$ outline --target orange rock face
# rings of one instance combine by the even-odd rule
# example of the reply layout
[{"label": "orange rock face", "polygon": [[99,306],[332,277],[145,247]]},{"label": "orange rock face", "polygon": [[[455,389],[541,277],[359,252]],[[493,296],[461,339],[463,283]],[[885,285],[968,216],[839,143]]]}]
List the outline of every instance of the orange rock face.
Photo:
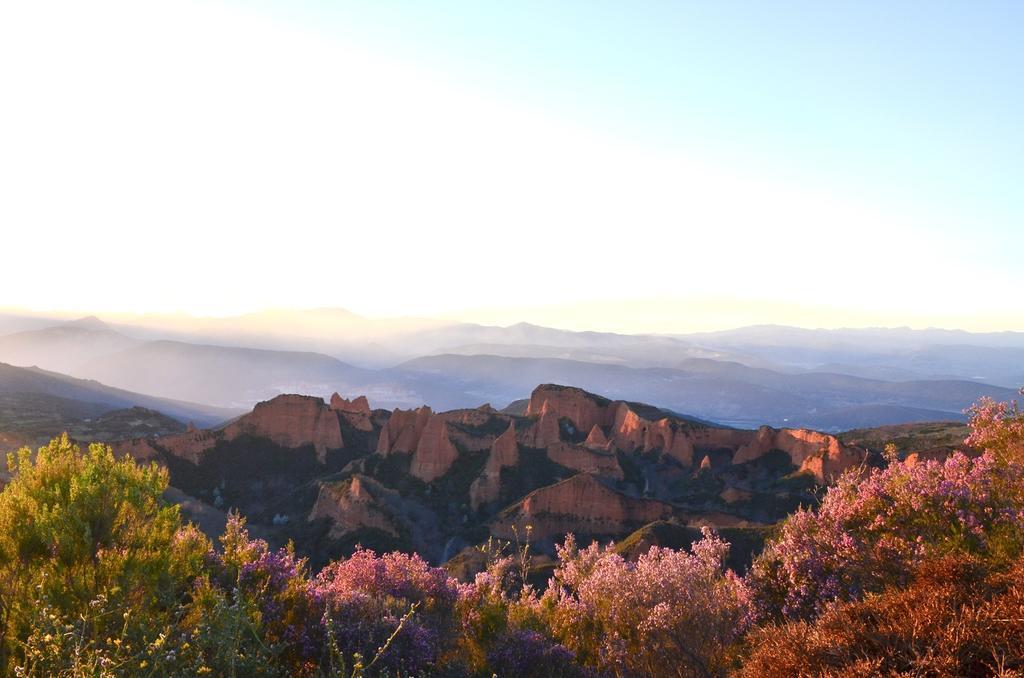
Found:
[{"label": "orange rock face", "polygon": [[185,433],[164,436],[154,439],[141,438],[110,443],[112,448],[117,456],[127,455],[140,462],[159,461],[163,450],[176,457],[198,465],[208,451],[213,449],[219,440],[224,439],[224,432],[203,430],[190,426]]},{"label": "orange rock face", "polygon": [[560,441],[561,437],[558,415],[545,406],[540,413],[538,417],[529,428],[525,430],[520,440],[522,444],[533,448],[542,449]]},{"label": "orange rock face", "polygon": [[222,437],[219,432],[193,429],[192,431],[182,434],[158,438],[159,445],[171,454],[179,458],[184,459],[194,464],[199,464],[207,452],[215,447],[218,441]]},{"label": "orange rock face", "polygon": [[[410,473],[425,482],[430,482],[445,474],[458,457],[456,442],[467,450],[474,451],[488,449],[495,437],[474,435],[449,428],[448,421],[470,427],[481,426],[498,416],[491,410],[481,408],[458,410],[436,414],[427,406],[413,410],[395,410],[382,429],[376,450],[378,454],[412,453]],[[504,415],[500,415],[500,419],[510,419]]]},{"label": "orange rock face", "polygon": [[491,447],[485,467],[480,476],[473,481],[470,488],[470,505],[473,510],[477,510],[482,506],[496,501],[500,495],[500,478],[501,468],[518,466],[519,460],[519,449],[516,437],[516,431],[514,422],[510,421],[509,428],[495,440]]},{"label": "orange rock face", "polygon": [[844,445],[836,437],[818,432],[800,429],[774,429],[763,425],[755,434],[750,441],[738,449],[733,458],[733,463],[738,464],[757,459],[775,448],[788,454],[793,464],[799,467],[801,471],[810,471],[820,483],[831,482],[848,469],[863,464],[867,457],[867,452],[860,448]]},{"label": "orange rock face", "polygon": [[159,460],[161,453],[153,444],[149,439],[142,438],[127,440],[110,443],[116,457],[121,457],[126,456],[130,457],[136,461],[145,463]]},{"label": "orange rock face", "polygon": [[646,523],[669,517],[673,513],[670,505],[658,501],[629,497],[610,488],[595,476],[583,473],[556,484],[536,490],[517,505],[506,511],[491,527],[492,533],[499,538],[512,539],[517,529],[521,537],[530,525],[534,539],[562,538],[568,532],[591,535],[621,534]]},{"label": "orange rock face", "polygon": [[433,416],[427,422],[423,430],[412,457],[410,468],[410,474],[425,482],[430,482],[444,475],[458,457],[458,451],[453,444],[449,435],[447,418],[441,416]]},{"label": "orange rock face", "polygon": [[558,442],[547,447],[547,455],[553,462],[574,470],[617,480],[624,478],[624,474],[619,464],[615,453],[562,442]]},{"label": "orange rock face", "polygon": [[614,446],[619,450],[649,452],[657,449],[685,466],[693,465],[694,447],[689,427],[664,417],[655,421],[650,421],[640,416],[626,403],[615,404],[615,414],[611,439]]},{"label": "orange rock face", "polygon": [[269,401],[258,403],[250,414],[245,415],[223,429],[226,439],[231,440],[243,435],[266,438],[283,447],[294,448],[311,445],[315,448],[319,462],[325,463],[327,450],[344,448],[338,412],[326,406],[321,398],[295,395],[280,395]]},{"label": "orange rock face", "polygon": [[230,441],[244,435],[268,439],[284,448],[296,448],[309,445],[313,447],[320,462],[325,463],[327,451],[344,448],[339,418],[339,413],[326,406],[321,398],[296,395],[282,395],[256,405],[252,412],[239,418],[221,430],[202,430],[190,425],[185,433],[165,436],[154,439],[139,439],[115,443],[114,450],[120,454],[128,454],[140,461],[158,460],[162,450],[173,456],[198,465],[220,440]]},{"label": "orange rock face", "polygon": [[609,402],[580,389],[551,385],[541,385],[532,392],[526,416],[541,415],[546,410],[555,415],[556,424],[559,418],[566,418],[580,431],[590,431],[595,426],[603,426],[610,423]]},{"label": "orange rock face", "polygon": [[380,530],[393,536],[398,536],[398,528],[383,502],[383,495],[397,493],[382,486],[372,479],[356,474],[349,480],[322,485],[308,519],[311,521],[327,517],[331,522],[329,535],[333,538],[340,538],[357,530],[369,528]]},{"label": "orange rock face", "polygon": [[607,449],[609,445],[609,441],[600,427],[596,425],[592,427],[588,436],[584,443],[585,447],[596,449]]},{"label": "orange rock face", "polygon": [[331,398],[330,403],[330,408],[340,413],[350,425],[358,430],[365,431],[373,431],[373,426],[371,419],[371,411],[368,400],[365,396],[359,396],[351,401],[341,397],[338,393],[334,393]]},{"label": "orange rock face", "polygon": [[[537,448],[546,448],[562,440],[558,420],[568,419],[579,432],[589,431],[584,445],[597,448],[606,447],[628,452],[660,450],[686,467],[693,464],[693,444],[689,428],[666,417],[651,421],[637,414],[629,404],[621,401],[608,401],[576,388],[546,385],[534,389],[526,414],[539,417],[522,442]],[[611,432],[606,436],[603,429],[607,429]]]},{"label": "orange rock face", "polygon": [[386,455],[394,452],[410,454],[415,451],[427,422],[433,414],[431,408],[425,406],[412,410],[406,410],[396,409],[389,418],[381,433],[377,449],[377,454]]}]

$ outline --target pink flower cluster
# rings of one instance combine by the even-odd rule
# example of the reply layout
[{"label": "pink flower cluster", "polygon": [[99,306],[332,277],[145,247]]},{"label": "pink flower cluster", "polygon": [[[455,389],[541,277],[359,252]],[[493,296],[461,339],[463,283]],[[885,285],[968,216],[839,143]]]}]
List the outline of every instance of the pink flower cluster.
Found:
[{"label": "pink flower cluster", "polygon": [[[332,563],[323,569],[315,579],[314,592],[325,607],[324,623],[330,625],[331,634],[344,655],[359,654],[371,660],[401,625],[401,629],[378,661],[380,668],[404,674],[421,672],[437,663],[442,654],[453,645],[457,629],[456,606],[459,594],[458,584],[442,569],[429,566],[420,556],[394,552],[378,557],[373,551],[359,549],[349,558]],[[402,623],[401,621],[415,605],[415,613]]]},{"label": "pink flower cluster", "polygon": [[748,577],[756,593],[762,615],[807,618],[817,615],[831,602],[857,599],[869,592],[905,583],[913,566],[929,556],[960,552],[990,557],[1017,552],[1024,524],[1024,471],[1019,464],[998,462],[989,452],[973,460],[957,452],[943,463],[932,461],[910,465],[896,461],[883,470],[876,469],[863,478],[848,474],[827,492],[817,512],[802,509],[787,519],[779,535],[756,560]]},{"label": "pink flower cluster", "polygon": [[986,396],[967,412],[971,415],[970,425],[972,432],[965,442],[969,446],[982,450],[987,450],[1000,457],[1024,461],[1024,413],[1015,402],[1007,403],[997,402]]},{"label": "pink flower cluster", "polygon": [[589,666],[618,675],[659,675],[667,662],[705,675],[725,666],[727,650],[747,629],[751,621],[751,593],[741,578],[722,567],[730,546],[705,528],[702,540],[693,545],[690,552],[653,547],[633,564],[617,554],[612,546],[601,547],[595,544],[579,550],[571,535],[559,549],[560,564],[540,604],[547,609],[551,632]]}]

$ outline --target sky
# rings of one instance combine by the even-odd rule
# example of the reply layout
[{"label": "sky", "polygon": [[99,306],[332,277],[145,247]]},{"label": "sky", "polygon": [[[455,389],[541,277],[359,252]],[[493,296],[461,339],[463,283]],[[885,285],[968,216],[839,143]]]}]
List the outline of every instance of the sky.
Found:
[{"label": "sky", "polygon": [[436,316],[506,324],[523,320],[576,329],[679,332],[770,322],[816,327],[881,325],[1024,331],[1020,262],[1024,247],[1024,39],[1024,4],[1016,2],[558,2],[132,1],[58,2],[0,3],[0,307],[42,310],[227,315],[269,308],[343,307],[369,316]]}]

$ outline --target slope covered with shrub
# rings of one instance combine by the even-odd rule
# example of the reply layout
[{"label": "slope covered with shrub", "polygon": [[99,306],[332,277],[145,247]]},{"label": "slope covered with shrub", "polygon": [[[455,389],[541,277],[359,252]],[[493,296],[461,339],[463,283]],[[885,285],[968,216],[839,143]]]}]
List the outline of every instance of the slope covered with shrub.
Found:
[{"label": "slope covered with shrub", "polygon": [[826,493],[817,511],[801,510],[786,520],[743,578],[723,566],[730,547],[709,530],[686,551],[656,547],[627,559],[613,546],[579,545],[570,537],[561,545],[551,580],[539,589],[530,584],[529,550],[492,542],[481,550],[489,565],[471,584],[458,582],[416,555],[361,550],[314,573],[290,548],[274,550],[249,536],[241,519],[234,517],[216,545],[182,520],[177,507],[163,503],[167,470],[116,457],[100,444],[83,452],[63,436],[32,454],[26,449],[9,459],[13,479],[0,494],[0,669],[6,675],[266,675],[625,676],[800,675],[971,675],[1024,670],[1022,596],[1024,529],[1024,415],[1012,406],[983,401],[973,412],[971,444],[983,453],[973,458],[956,453],[944,461],[891,461],[886,468],[852,471]]}]

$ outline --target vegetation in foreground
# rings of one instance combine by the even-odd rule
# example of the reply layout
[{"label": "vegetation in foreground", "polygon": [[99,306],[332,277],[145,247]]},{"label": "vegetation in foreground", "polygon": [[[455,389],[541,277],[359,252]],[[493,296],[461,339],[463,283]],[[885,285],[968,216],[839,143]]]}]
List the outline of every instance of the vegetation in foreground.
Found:
[{"label": "vegetation in foreground", "polygon": [[527,583],[528,553],[492,544],[487,548],[489,567],[470,584],[461,584],[415,555],[362,550],[315,573],[289,549],[274,550],[250,536],[237,516],[215,546],[160,498],[168,482],[165,469],[115,459],[109,447],[94,445],[83,453],[64,436],[32,454],[26,449],[8,459],[13,479],[0,493],[0,669],[6,675],[268,675],[617,676],[812,675],[1024,675],[1024,414],[1011,405],[983,401],[973,411],[969,444],[984,453],[973,459],[956,452],[945,461],[902,462],[893,455],[888,467],[849,474],[828,491],[817,511],[800,510],[785,521],[744,578],[723,567],[730,546],[710,531],[687,551],[655,547],[631,563],[609,546],[579,546],[570,536],[561,547],[554,575],[542,591]]}]

